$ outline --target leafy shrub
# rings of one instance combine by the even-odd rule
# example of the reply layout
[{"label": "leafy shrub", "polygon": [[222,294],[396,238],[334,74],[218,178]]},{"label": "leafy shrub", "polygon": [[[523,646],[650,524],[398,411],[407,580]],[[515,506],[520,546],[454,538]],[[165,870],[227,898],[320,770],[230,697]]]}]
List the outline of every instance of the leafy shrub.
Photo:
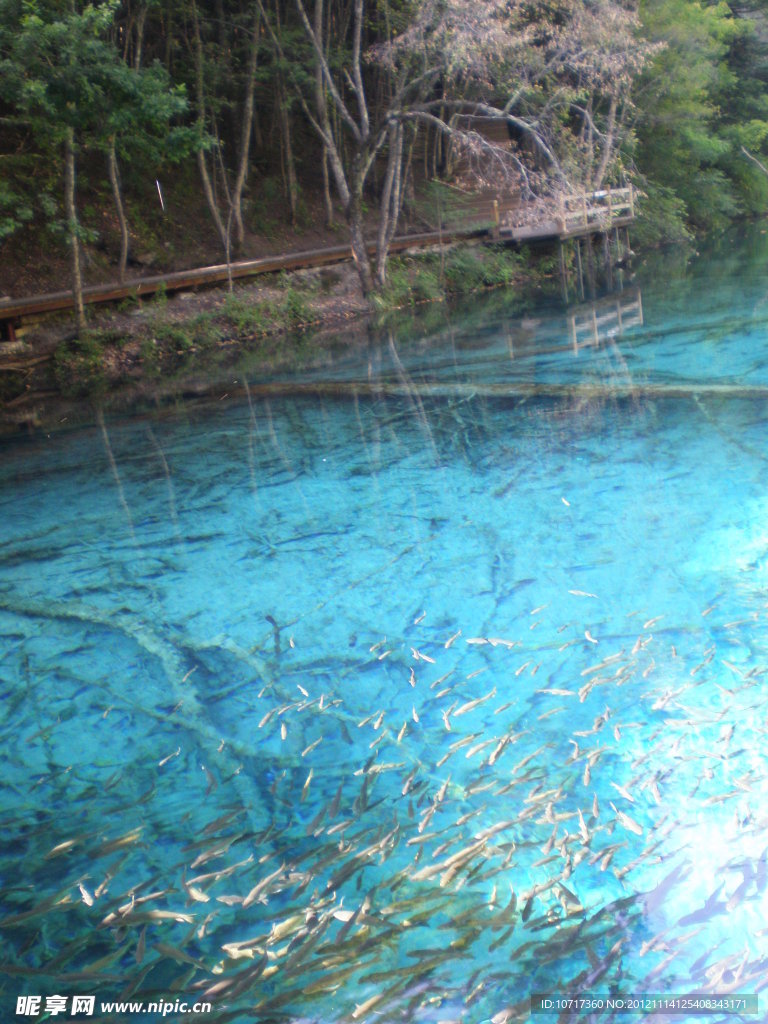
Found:
[{"label": "leafy shrub", "polygon": [[239,334],[256,333],[264,329],[264,310],[261,304],[248,299],[243,294],[234,293],[227,295],[224,303],[223,316],[226,324],[232,327]]},{"label": "leafy shrub", "polygon": [[106,387],[107,379],[103,359],[103,346],[101,338],[94,332],[85,332],[82,336],[59,346],[54,355],[54,373],[58,386],[64,395],[71,397],[79,397],[103,392]]},{"label": "leafy shrub", "polygon": [[287,290],[284,298],[278,308],[279,312],[286,320],[290,326],[299,326],[308,322],[312,319],[312,315],[310,307],[302,293],[295,289],[291,288]]}]

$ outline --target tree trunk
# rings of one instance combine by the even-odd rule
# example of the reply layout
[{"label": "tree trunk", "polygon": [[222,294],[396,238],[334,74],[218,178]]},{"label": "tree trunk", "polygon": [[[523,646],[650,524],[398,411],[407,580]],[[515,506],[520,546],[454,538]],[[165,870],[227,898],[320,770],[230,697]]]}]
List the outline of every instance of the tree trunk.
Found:
[{"label": "tree trunk", "polygon": [[288,199],[292,226],[297,227],[298,186],[292,142],[290,113],[288,103],[283,89],[281,86],[278,98],[282,130],[281,134],[284,156],[284,172],[285,188]]},{"label": "tree trunk", "polygon": [[617,108],[618,104],[615,96],[611,96],[607,123],[603,145],[603,150],[600,162],[592,183],[594,191],[600,190],[611,160],[613,155],[615,138]]},{"label": "tree trunk", "polygon": [[[321,164],[326,225],[329,229],[334,226],[332,197],[331,199],[328,163],[328,146],[323,143]],[[322,70],[320,63],[316,61],[315,74],[315,96],[316,106],[322,122],[326,113],[326,101]],[[314,19],[314,31],[317,41],[324,53],[326,52],[324,26],[323,28],[324,10],[323,0],[315,0]]]},{"label": "tree trunk", "polygon": [[231,198],[232,206],[231,215],[234,220],[235,228],[236,246],[238,253],[242,250],[245,234],[242,216],[242,194],[247,177],[250,146],[253,124],[254,101],[259,39],[261,20],[260,11],[257,7],[255,17],[249,57],[248,76],[241,125],[242,127],[238,171]]},{"label": "tree trunk", "polygon": [[380,203],[379,221],[376,252],[376,269],[375,282],[377,288],[382,288],[386,281],[386,267],[390,242],[396,229],[400,208],[401,177],[403,141],[403,129],[401,124],[390,124],[388,131],[388,161]]},{"label": "tree trunk", "polygon": [[[205,125],[205,97],[203,52],[196,5],[193,1],[192,5],[194,36],[195,72],[198,114],[198,127],[202,135]],[[202,148],[197,153],[197,160],[205,197],[224,250],[228,253],[228,234],[223,222],[214,193],[212,184],[205,159],[205,154]]]},{"label": "tree trunk", "polygon": [[114,136],[110,141],[110,146],[108,152],[108,160],[109,176],[113,192],[113,196],[121,234],[121,243],[118,276],[120,283],[124,281],[126,270],[129,247],[129,231],[122,200],[115,146]]},{"label": "tree trunk", "polygon": [[226,252],[227,246],[227,232],[220,214],[216,200],[213,191],[211,180],[205,160],[205,153],[200,149],[197,154],[198,165],[204,192],[206,200],[223,247]]},{"label": "tree trunk", "polygon": [[321,163],[323,190],[323,198],[324,202],[326,227],[330,229],[334,228],[333,206],[330,188],[330,183],[328,167],[328,156],[327,147],[323,146]]},{"label": "tree trunk", "polygon": [[76,320],[78,330],[84,330],[86,325],[83,296],[83,284],[82,279],[78,220],[75,199],[76,170],[75,163],[75,148],[74,129],[68,126],[65,137],[65,209],[72,256],[73,295],[74,299]]},{"label": "tree trunk", "polygon": [[352,178],[350,199],[345,213],[349,228],[351,249],[354,262],[360,279],[363,295],[367,298],[374,291],[373,273],[364,235],[363,206],[363,193],[362,154],[356,153],[353,161]]},{"label": "tree trunk", "polygon": [[137,16],[135,32],[136,36],[134,63],[134,70],[140,71],[143,51],[144,31],[147,13],[147,7],[143,4]]}]

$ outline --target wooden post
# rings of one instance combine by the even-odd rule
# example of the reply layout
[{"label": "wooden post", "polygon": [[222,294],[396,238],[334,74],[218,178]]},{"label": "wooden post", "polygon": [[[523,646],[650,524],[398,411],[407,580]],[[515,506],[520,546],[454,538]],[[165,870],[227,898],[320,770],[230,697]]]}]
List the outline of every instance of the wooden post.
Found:
[{"label": "wooden post", "polygon": [[596,290],[595,286],[596,282],[595,279],[596,275],[595,266],[594,254],[591,235],[586,235],[587,253],[587,275],[590,292],[590,299],[594,301]]},{"label": "wooden post", "polygon": [[584,193],[582,197],[583,206],[583,210],[584,226],[587,227],[588,225],[588,213],[586,193]]},{"label": "wooden post", "polygon": [[564,248],[562,240],[561,238],[558,242],[559,253],[560,271],[562,289],[564,302],[568,304],[568,289],[567,274],[564,253]]},{"label": "wooden post", "polygon": [[581,253],[581,240],[576,238],[575,243],[577,260],[579,291],[581,300],[584,301],[585,295],[584,284],[583,267]]},{"label": "wooden post", "polygon": [[497,199],[494,199],[492,205],[493,224],[492,233],[492,237],[497,240],[499,240],[500,230],[499,204]]},{"label": "wooden post", "polygon": [[608,286],[610,290],[613,290],[613,281],[612,264],[610,250],[610,241],[609,232],[607,229],[603,234],[603,247],[604,269],[607,279]]}]

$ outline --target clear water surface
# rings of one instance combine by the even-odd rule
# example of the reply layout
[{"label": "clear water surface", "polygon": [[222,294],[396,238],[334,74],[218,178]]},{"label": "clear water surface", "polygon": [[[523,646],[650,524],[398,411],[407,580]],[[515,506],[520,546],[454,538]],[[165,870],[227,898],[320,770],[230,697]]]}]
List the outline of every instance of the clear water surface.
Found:
[{"label": "clear water surface", "polygon": [[[768,983],[768,813],[766,665],[768,590],[768,251],[757,231],[748,245],[729,239],[686,274],[657,273],[598,304],[515,317],[478,299],[442,330],[386,332],[322,371],[250,385],[237,399],[36,438],[5,440],[0,448],[0,750],[2,769],[0,868],[0,999],[10,1020],[20,995],[96,995],[95,1020],[161,1019],[100,1009],[102,1000],[160,1000],[174,1005],[164,1019],[221,1022],[501,1022],[529,1019],[531,994],[598,999],[590,1008],[540,1019],[619,1020],[608,998],[756,995]],[[758,1020],[722,1011],[707,1019]],[[211,1012],[180,1012],[205,999]],[[689,1012],[647,1019],[696,1019]]]}]

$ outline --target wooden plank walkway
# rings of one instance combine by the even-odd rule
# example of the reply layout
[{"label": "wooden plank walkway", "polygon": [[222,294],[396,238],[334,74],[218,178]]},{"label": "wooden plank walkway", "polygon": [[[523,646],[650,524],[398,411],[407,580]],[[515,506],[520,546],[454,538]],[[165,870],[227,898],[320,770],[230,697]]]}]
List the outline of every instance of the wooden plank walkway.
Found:
[{"label": "wooden plank walkway", "polygon": [[[391,243],[390,252],[401,252],[412,248],[434,246],[471,238],[516,243],[538,240],[575,238],[600,233],[630,224],[635,218],[633,187],[561,198],[556,214],[525,223],[518,222],[524,210],[518,200],[488,197],[468,203],[464,212],[463,224],[433,231],[397,236]],[[92,285],[83,289],[86,304],[106,303],[149,296],[160,291],[181,291],[223,283],[230,278],[241,279],[268,273],[317,267],[352,260],[349,244],[242,261],[138,278],[123,284]],[[0,300],[0,323],[7,322],[13,340],[13,322],[29,316],[72,309],[74,305],[72,290],[15,299]],[[375,245],[370,243],[369,252],[374,255]]]},{"label": "wooden plank walkway", "polygon": [[[87,286],[83,291],[85,304],[105,303],[149,296],[163,290],[170,292],[194,289],[201,286],[208,286],[228,281],[230,274],[234,280],[270,273],[318,267],[353,260],[349,244],[327,248],[232,262],[229,266],[223,264],[139,278],[125,283]],[[73,308],[73,298],[71,289],[59,292],[8,300],[0,300],[0,321],[43,313],[60,311]],[[401,252],[407,249],[437,245],[445,242],[484,236],[487,230],[475,226],[450,233],[434,231],[395,237],[390,246],[390,252]],[[372,242],[368,249],[372,256],[376,249]]]},{"label": "wooden plank walkway", "polygon": [[601,233],[631,224],[635,218],[634,188],[630,186],[625,188],[604,190],[561,197],[555,214],[532,223],[505,226],[502,220],[499,226],[499,236],[519,241],[548,238],[563,240]]}]

